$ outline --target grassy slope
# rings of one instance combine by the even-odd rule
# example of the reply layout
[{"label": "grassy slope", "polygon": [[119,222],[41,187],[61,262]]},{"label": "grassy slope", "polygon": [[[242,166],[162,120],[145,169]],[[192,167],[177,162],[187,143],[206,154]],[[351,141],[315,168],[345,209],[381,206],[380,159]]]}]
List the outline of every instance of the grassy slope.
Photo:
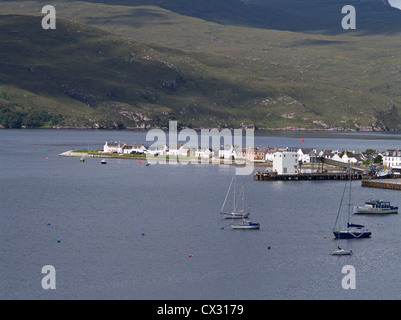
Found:
[{"label": "grassy slope", "polygon": [[[328,36],[220,25],[195,18],[185,16],[157,7],[143,6],[135,7],[111,6],[81,2],[58,2],[56,6],[58,16],[79,21],[130,39],[148,43],[151,47],[135,43],[160,56],[159,60],[172,62],[176,67],[166,78],[170,81],[181,79],[179,90],[160,89],[160,85],[154,85],[154,72],[150,72],[151,90],[147,90],[143,83],[146,76],[126,69],[126,64],[120,61],[129,55],[123,39],[119,40],[122,47],[107,52],[109,59],[101,58],[92,53],[105,47],[105,42],[92,41],[91,48],[86,39],[72,45],[67,57],[61,57],[56,45],[49,42],[48,51],[56,50],[50,60],[68,61],[59,64],[76,66],[76,72],[71,72],[71,68],[59,69],[64,78],[55,83],[76,83],[77,73],[85,78],[79,82],[79,92],[87,93],[88,97],[81,104],[76,100],[85,96],[67,95],[58,89],[39,93],[54,100],[53,108],[62,101],[67,108],[62,108],[71,118],[80,110],[82,119],[92,118],[97,121],[106,117],[133,125],[127,118],[121,116],[121,107],[153,119],[156,113],[162,122],[174,118],[188,125],[199,126],[253,124],[263,127],[275,127],[298,126],[310,128],[371,126],[373,123],[399,129],[398,113],[400,80],[399,73],[401,59],[397,34],[361,36],[354,32]],[[23,7],[12,2],[0,4],[1,13],[19,13],[38,12],[39,3],[24,1]],[[22,87],[20,81],[4,78],[2,89],[12,93],[10,85],[35,92],[26,82]],[[102,96],[91,108],[90,96],[97,93]],[[115,63],[108,64],[116,57],[120,57],[118,71]],[[120,113],[116,115],[115,105],[119,105]],[[57,44],[65,47],[65,40]],[[104,33],[102,37],[114,38]],[[37,79],[37,74],[29,80]],[[181,50],[167,49],[173,47]]]}]

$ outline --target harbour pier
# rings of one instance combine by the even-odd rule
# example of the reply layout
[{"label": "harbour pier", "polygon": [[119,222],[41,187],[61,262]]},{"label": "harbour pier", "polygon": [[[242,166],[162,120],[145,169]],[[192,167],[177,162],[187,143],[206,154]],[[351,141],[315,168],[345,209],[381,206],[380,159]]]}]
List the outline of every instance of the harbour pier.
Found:
[{"label": "harbour pier", "polygon": [[384,189],[397,190],[401,190],[401,179],[366,179],[362,180],[362,187],[367,187]]},{"label": "harbour pier", "polygon": [[[310,173],[286,174],[278,174],[274,172],[264,171],[255,171],[254,174],[254,181],[286,181],[309,180],[349,180],[350,178],[350,174],[345,172],[332,172]],[[351,175],[351,180],[362,180],[365,176],[359,172],[353,172]]]}]

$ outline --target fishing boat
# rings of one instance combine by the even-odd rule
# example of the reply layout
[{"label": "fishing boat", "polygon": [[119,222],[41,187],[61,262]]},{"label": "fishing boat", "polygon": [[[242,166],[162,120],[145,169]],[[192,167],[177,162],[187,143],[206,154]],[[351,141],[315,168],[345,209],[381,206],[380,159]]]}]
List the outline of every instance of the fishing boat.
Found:
[{"label": "fishing boat", "polygon": [[344,197],[347,187],[347,180],[345,184],[337,216],[334,226],[333,231],[335,238],[339,239],[366,238],[371,237],[371,232],[366,229],[364,225],[350,223],[351,204],[351,200],[352,196],[351,197],[352,177],[352,168],[350,168],[349,189],[348,217],[347,222],[346,228],[342,229],[338,226],[337,227],[339,217],[341,210]]},{"label": "fishing boat", "polygon": [[[234,175],[229,186],[226,196],[221,209],[220,213],[224,219],[242,219],[247,217],[251,214],[249,210],[245,210],[245,191],[244,184],[241,189],[241,190],[237,199],[236,200],[235,183],[235,175]],[[224,209],[225,206],[230,193],[232,188],[233,188],[232,196],[233,198],[233,207],[231,211],[225,212]],[[239,208],[239,203],[241,200],[241,208]]]},{"label": "fishing boat", "polygon": [[244,219],[239,223],[231,224],[232,229],[259,229],[260,227],[260,223],[256,222],[249,221],[248,219]]},{"label": "fishing boat", "polygon": [[338,250],[333,251],[329,254],[332,255],[352,255],[353,251],[352,253],[352,250],[346,250],[339,248],[338,249]]},{"label": "fishing boat", "polygon": [[102,161],[101,159],[101,164],[107,164],[107,161],[103,159]]},{"label": "fishing boat", "polygon": [[392,206],[390,201],[380,200],[376,200],[372,199],[365,202],[365,206],[355,206],[353,212],[356,214],[371,214],[369,213],[379,214],[398,213],[398,206]]}]

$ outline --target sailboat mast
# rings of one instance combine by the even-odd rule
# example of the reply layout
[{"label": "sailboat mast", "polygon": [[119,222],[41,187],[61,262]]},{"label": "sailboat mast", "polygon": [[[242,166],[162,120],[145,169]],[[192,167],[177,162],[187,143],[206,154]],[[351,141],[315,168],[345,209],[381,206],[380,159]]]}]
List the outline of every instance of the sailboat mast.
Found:
[{"label": "sailboat mast", "polygon": [[243,190],[242,197],[242,209],[245,213],[245,184],[244,182],[242,189]]},{"label": "sailboat mast", "polygon": [[234,175],[229,186],[226,196],[221,209],[221,213],[222,213],[228,197],[232,186],[234,179]]},{"label": "sailboat mast", "polygon": [[352,166],[350,163],[350,190],[349,195],[348,212],[348,223],[349,225],[350,217],[351,205],[351,201],[352,195],[351,197],[352,189]]},{"label": "sailboat mast", "polygon": [[233,178],[234,182],[234,186],[233,201],[234,201],[233,208],[234,212],[237,211],[237,207],[235,201],[235,173]]}]

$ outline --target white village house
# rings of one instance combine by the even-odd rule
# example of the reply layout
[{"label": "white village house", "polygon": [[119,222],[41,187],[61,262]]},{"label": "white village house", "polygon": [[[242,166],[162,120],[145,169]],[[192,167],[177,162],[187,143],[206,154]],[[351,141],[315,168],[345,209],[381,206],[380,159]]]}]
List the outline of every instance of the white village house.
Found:
[{"label": "white village house", "polygon": [[310,160],[311,156],[314,157],[318,156],[318,152],[317,149],[309,148],[299,148],[297,154],[298,152],[298,160],[303,162],[304,163],[308,163],[312,162]]},{"label": "white village house", "polygon": [[167,153],[168,148],[165,144],[163,147],[158,147],[154,149],[149,149],[145,152],[146,154],[157,155],[166,155]]},{"label": "white village house", "polygon": [[213,156],[213,153],[211,149],[209,148],[199,148],[195,151],[195,155],[196,157],[205,158],[209,158]]},{"label": "white village house", "polygon": [[105,153],[123,153],[124,148],[126,145],[126,144],[119,142],[107,142],[106,140],[103,151]]},{"label": "white village house", "polygon": [[383,165],[386,167],[390,167],[399,166],[401,165],[401,150],[387,150],[383,153],[382,157],[383,161]]},{"label": "white village house", "polygon": [[123,153],[129,154],[134,153],[142,154],[146,153],[147,149],[142,145],[138,145],[134,144],[135,145],[125,145],[123,151]]},{"label": "white village house", "polygon": [[175,147],[170,147],[167,152],[167,155],[172,156],[189,156],[190,154],[190,149],[188,148],[184,148],[182,144],[178,149]]},{"label": "white village house", "polygon": [[234,150],[233,146],[224,146],[222,145],[219,150],[219,158],[230,159],[234,157],[235,157]]}]

